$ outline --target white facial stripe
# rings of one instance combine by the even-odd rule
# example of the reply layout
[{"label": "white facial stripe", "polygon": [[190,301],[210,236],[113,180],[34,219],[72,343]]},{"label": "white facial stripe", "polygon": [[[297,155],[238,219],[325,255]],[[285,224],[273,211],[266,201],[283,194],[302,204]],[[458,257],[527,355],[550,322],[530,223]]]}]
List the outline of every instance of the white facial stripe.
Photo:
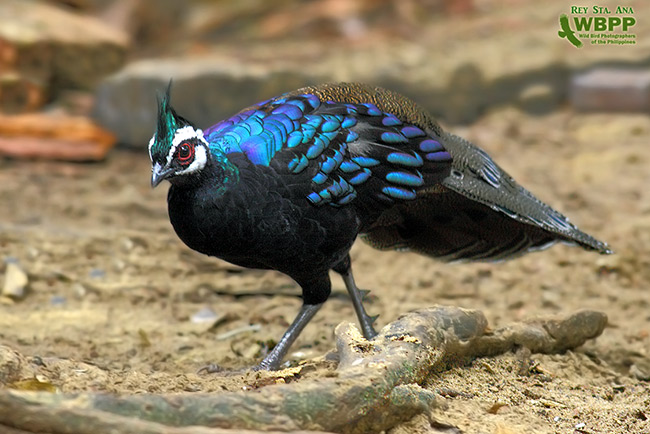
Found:
[{"label": "white facial stripe", "polygon": [[176,130],[169,153],[167,157],[167,164],[170,164],[178,146],[180,144],[183,142],[193,138],[197,138],[207,146],[209,146],[203,135],[203,131],[200,129],[195,129],[191,126],[187,126]]},{"label": "white facial stripe", "polygon": [[149,155],[151,160],[153,161],[152,155],[151,151],[153,146],[155,142],[155,138],[156,134],[154,132],[154,134],[150,140],[148,145]]},{"label": "white facial stripe", "polygon": [[[175,132],[169,152],[166,159],[165,168],[170,166],[178,146],[184,142],[193,139],[198,139],[199,143],[195,146],[195,150],[194,158],[191,164],[181,170],[176,171],[173,175],[182,175],[196,172],[204,168],[207,163],[208,142],[204,137],[202,129],[195,129],[189,125],[180,129]],[[149,154],[153,162],[151,153],[156,137],[155,133],[149,141]],[[162,169],[158,162],[153,169],[159,173]]]},{"label": "white facial stripe", "polygon": [[205,140],[202,129],[195,129],[190,126],[186,126],[177,130],[172,141],[172,145],[167,157],[166,168],[170,165],[177,148],[181,143],[195,138],[199,140],[199,142],[195,147],[195,152],[194,159],[190,165],[183,169],[175,172],[175,175],[182,175],[196,172],[204,168],[207,162],[207,156],[208,142]]}]

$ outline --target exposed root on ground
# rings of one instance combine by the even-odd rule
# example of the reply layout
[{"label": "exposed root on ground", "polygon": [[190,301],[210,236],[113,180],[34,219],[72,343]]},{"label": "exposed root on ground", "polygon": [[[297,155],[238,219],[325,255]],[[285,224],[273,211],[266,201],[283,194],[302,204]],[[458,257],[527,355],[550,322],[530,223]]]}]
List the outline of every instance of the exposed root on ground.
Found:
[{"label": "exposed root on ground", "polygon": [[[541,318],[513,324],[493,331],[487,331],[487,321],[482,312],[443,306],[437,306],[406,314],[385,327],[373,341],[366,341],[353,324],[343,323],[336,328],[336,343],[340,362],[335,376],[314,380],[267,386],[257,390],[211,394],[194,393],[158,395],[150,394],[122,396],[93,393],[84,393],[64,395],[47,392],[28,392],[9,389],[0,390],[0,429],[10,432],[53,433],[59,434],[127,432],[184,434],[188,429],[195,433],[220,433],[227,429],[271,430],[282,431],[315,430],[335,432],[376,432],[387,429],[420,413],[427,412],[435,403],[436,394],[420,386],[432,372],[439,372],[450,366],[464,364],[475,358],[496,355],[522,348],[534,353],[560,353],[578,346],[602,333],[608,319],[602,312],[580,311],[564,318]],[[0,385],[19,380],[21,357],[6,347],[0,347]]]}]

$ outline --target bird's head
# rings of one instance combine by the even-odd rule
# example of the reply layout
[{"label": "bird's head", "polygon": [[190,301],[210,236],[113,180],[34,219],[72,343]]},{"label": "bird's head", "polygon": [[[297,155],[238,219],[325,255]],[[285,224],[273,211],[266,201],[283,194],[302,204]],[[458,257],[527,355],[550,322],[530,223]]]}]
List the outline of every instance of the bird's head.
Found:
[{"label": "bird's head", "polygon": [[181,180],[190,175],[199,173],[207,164],[209,156],[209,147],[201,129],[194,127],[190,122],[178,115],[170,105],[170,84],[165,94],[159,100],[156,130],[149,143],[149,154],[152,164],[152,171],[151,186],[155,187],[166,179],[171,181],[175,179]]}]

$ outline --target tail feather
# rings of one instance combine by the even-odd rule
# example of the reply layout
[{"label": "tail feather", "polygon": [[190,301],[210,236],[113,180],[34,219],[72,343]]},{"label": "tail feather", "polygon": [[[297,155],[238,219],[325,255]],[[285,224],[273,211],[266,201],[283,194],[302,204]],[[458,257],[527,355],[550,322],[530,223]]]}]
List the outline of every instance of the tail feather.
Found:
[{"label": "tail feather", "polygon": [[471,200],[482,204],[499,213],[524,224],[541,229],[559,241],[563,241],[605,254],[613,253],[607,244],[581,231],[563,215],[537,198],[521,186],[507,173],[502,169],[481,149],[461,138],[450,134],[446,134],[444,144],[454,158],[454,171],[443,181],[443,185],[453,191]]},{"label": "tail feather", "polygon": [[364,241],[381,250],[398,249],[409,250],[445,261],[496,261],[514,258],[529,252],[540,250],[559,242],[565,242],[605,253],[609,252],[595,249],[591,243],[583,243],[578,240],[589,236],[583,233],[566,236],[514,218],[448,189],[446,192],[428,193],[418,197],[416,201],[400,204],[381,216],[374,225],[361,236]]}]

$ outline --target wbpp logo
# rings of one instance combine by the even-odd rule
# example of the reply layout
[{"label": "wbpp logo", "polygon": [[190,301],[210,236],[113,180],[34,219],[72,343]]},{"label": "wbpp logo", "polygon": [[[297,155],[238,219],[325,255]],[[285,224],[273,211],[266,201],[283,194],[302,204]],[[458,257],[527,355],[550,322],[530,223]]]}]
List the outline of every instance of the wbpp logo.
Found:
[{"label": "wbpp logo", "polygon": [[629,32],[631,27],[636,24],[636,20],[633,16],[634,12],[632,7],[618,6],[612,12],[608,7],[594,6],[590,8],[586,6],[571,6],[571,17],[565,14],[559,17],[560,29],[557,34],[561,38],[566,38],[570,43],[579,48],[583,46],[582,39],[589,39],[592,45],[629,45],[636,44],[636,35]]}]

